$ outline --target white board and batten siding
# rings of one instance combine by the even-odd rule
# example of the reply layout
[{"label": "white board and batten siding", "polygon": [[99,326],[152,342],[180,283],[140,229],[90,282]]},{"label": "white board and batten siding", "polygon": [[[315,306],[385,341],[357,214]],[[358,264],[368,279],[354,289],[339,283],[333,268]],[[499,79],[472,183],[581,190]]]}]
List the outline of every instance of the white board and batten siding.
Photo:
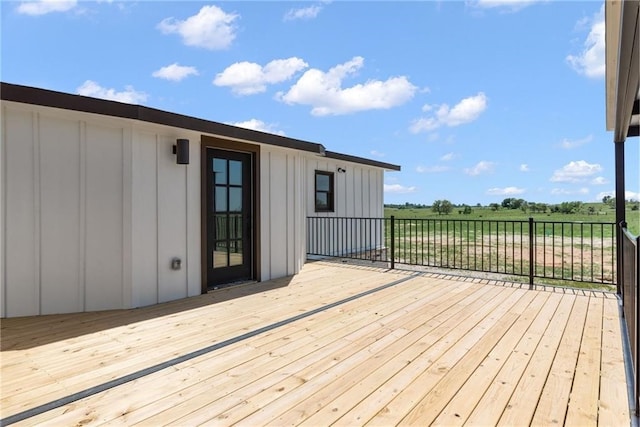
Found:
[{"label": "white board and batten siding", "polygon": [[[1,317],[8,317],[114,309],[142,306],[200,293],[200,183],[198,150],[191,150],[193,166],[176,165],[171,149],[176,137],[192,137],[161,126],[140,126],[134,121],[51,108],[6,102],[2,106],[2,232],[2,286]],[[170,269],[170,258],[175,256],[183,259],[183,269],[176,271]]]},{"label": "white board and batten siding", "polygon": [[[336,159],[315,157],[307,159],[306,176],[306,183],[308,194],[306,209],[308,233],[307,238],[307,252],[317,255],[346,256],[367,251],[383,249],[384,235],[384,212],[383,191],[384,169]],[[334,177],[334,212],[315,212],[315,175],[316,171],[332,172]]]},{"label": "white board and batten siding", "polygon": [[299,151],[282,149],[262,145],[260,155],[260,182],[261,204],[260,209],[261,225],[260,229],[261,235],[260,240],[261,280],[281,277],[298,273],[304,264],[305,256],[305,197],[304,178],[305,154]]},{"label": "white board and batten siding", "polygon": [[[199,134],[168,128],[150,126],[146,129],[137,131],[135,140],[132,146],[133,169],[132,180],[132,254],[133,276],[132,303],[133,308],[201,294],[200,180],[200,165]],[[172,149],[177,138],[190,139],[190,165],[177,165]],[[173,258],[181,258],[182,266],[181,270],[172,270],[170,265]]]},{"label": "white board and batten siding", "polygon": [[[317,216],[361,218],[381,218],[384,214],[383,189],[384,169],[355,163],[316,156],[307,158],[305,182],[309,195],[306,207],[306,216],[311,217]],[[334,173],[334,189],[335,193],[334,206],[334,212],[315,212],[315,171],[325,171]],[[345,172],[338,172],[338,168],[345,170]]]},{"label": "white board and batten siding", "polygon": [[[0,317],[12,317],[139,307],[197,295],[202,292],[201,166],[200,147],[203,137],[225,138],[177,127],[60,108],[3,100],[1,108],[0,185],[2,196],[0,207]],[[307,259],[307,217],[381,218],[383,214],[383,168],[326,157],[310,151],[247,140],[237,140],[243,144],[259,144],[259,214],[260,245],[256,276],[262,281],[298,273]],[[315,213],[315,170],[335,172],[335,212]],[[178,165],[172,148],[178,138],[190,139],[190,165]],[[182,262],[182,269],[171,270],[171,259],[178,257]],[[354,249],[359,250],[380,246],[376,241]],[[360,228],[349,233],[360,242]],[[347,171],[337,173],[339,167]]]}]

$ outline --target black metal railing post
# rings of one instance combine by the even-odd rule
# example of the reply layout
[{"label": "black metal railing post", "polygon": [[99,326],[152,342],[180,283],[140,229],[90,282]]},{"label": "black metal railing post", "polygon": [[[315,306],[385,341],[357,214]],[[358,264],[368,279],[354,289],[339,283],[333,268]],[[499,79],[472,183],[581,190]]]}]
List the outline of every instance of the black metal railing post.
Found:
[{"label": "black metal railing post", "polygon": [[640,328],[638,325],[640,318],[640,236],[635,237],[635,259],[634,261],[635,283],[631,284],[635,287],[635,339],[636,343],[635,366],[634,373],[635,371],[635,413],[636,417],[640,416],[640,352],[638,349],[638,345],[640,341]]},{"label": "black metal railing post", "polygon": [[534,247],[535,241],[534,220],[531,216],[529,219],[529,282],[530,288],[533,288],[535,271],[535,252]]},{"label": "black metal railing post", "polygon": [[616,279],[617,294],[621,296],[624,301],[624,269],[623,264],[624,260],[623,251],[623,243],[625,235],[624,231],[627,229],[627,224],[624,220],[619,223],[617,228],[616,255],[617,255],[616,262]]},{"label": "black metal railing post", "polygon": [[395,268],[395,216],[391,215],[390,218],[390,253],[390,268],[393,269]]}]

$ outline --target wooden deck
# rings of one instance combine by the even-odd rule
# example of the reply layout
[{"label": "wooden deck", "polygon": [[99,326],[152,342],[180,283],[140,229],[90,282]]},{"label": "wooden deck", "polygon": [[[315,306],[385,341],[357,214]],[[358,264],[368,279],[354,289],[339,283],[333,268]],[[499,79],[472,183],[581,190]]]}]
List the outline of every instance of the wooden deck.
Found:
[{"label": "wooden deck", "polygon": [[1,320],[1,415],[4,424],[29,425],[246,425],[372,425],[575,425],[630,426],[630,421],[617,296],[599,292],[544,289],[529,290],[527,286],[422,273],[393,271],[331,262],[311,262],[295,277],[216,291],[207,295],[141,309]]}]

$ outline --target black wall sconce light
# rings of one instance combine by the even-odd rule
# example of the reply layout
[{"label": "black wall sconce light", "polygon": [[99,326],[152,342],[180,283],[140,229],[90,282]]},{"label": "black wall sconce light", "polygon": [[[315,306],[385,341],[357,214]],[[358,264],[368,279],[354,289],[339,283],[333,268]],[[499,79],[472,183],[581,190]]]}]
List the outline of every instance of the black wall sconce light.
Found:
[{"label": "black wall sconce light", "polygon": [[175,145],[173,145],[173,154],[177,155],[176,164],[189,164],[189,139],[177,139]]},{"label": "black wall sconce light", "polygon": [[338,166],[337,172],[342,173],[346,173],[346,169],[339,167]]}]

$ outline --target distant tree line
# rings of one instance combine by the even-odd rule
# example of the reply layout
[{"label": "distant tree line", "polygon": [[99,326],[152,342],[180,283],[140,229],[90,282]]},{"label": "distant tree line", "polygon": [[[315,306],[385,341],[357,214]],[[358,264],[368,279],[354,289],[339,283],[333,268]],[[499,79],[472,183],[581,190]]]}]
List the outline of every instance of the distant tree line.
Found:
[{"label": "distant tree line", "polygon": [[[553,204],[530,202],[520,198],[506,198],[500,203],[492,203],[487,206],[493,211],[497,211],[502,209],[521,210],[526,213],[528,212],[535,213],[552,213],[575,214],[585,211],[585,203],[578,201],[563,202],[559,204]],[[471,206],[465,204],[457,205],[446,199],[436,200],[430,205],[412,203],[398,204],[385,204],[385,207],[400,209],[430,209],[439,215],[447,215],[453,212],[454,208],[457,208],[459,214],[471,214],[473,211]],[[610,196],[604,196],[601,202],[614,210],[616,199]],[[640,210],[640,203],[636,200],[627,200],[626,203],[630,206],[631,210]],[[585,213],[592,214],[598,213],[594,206],[588,206]],[[481,208],[481,204],[477,203],[476,207]]]}]

